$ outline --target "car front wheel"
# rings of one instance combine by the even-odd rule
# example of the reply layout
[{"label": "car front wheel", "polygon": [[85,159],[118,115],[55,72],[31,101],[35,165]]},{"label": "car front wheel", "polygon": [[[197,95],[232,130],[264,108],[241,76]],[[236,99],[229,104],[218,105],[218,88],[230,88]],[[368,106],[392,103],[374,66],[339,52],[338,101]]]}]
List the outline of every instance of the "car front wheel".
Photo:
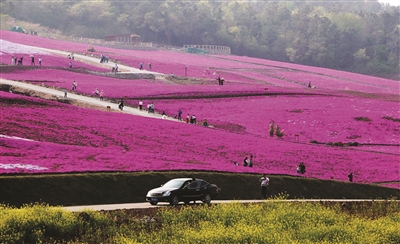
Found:
[{"label": "car front wheel", "polygon": [[153,205],[157,205],[158,202],[150,201],[150,204]]},{"label": "car front wheel", "polygon": [[209,194],[205,194],[203,200],[202,199],[203,203],[209,204],[211,201],[211,195]]},{"label": "car front wheel", "polygon": [[179,203],[179,199],[178,196],[174,196],[171,198],[170,205],[177,205]]}]

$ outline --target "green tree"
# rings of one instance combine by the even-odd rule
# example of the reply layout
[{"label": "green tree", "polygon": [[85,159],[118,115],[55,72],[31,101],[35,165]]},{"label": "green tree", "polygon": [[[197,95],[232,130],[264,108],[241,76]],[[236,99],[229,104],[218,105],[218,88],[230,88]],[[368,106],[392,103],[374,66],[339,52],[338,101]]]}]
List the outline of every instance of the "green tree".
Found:
[{"label": "green tree", "polygon": [[260,31],[256,37],[258,42],[263,49],[263,53],[264,57],[277,60],[284,61],[288,61],[288,57],[286,53],[287,37],[288,30],[290,29],[290,24],[291,14],[285,4],[278,3],[272,2],[268,2],[263,10],[259,15],[260,24],[261,26]]}]

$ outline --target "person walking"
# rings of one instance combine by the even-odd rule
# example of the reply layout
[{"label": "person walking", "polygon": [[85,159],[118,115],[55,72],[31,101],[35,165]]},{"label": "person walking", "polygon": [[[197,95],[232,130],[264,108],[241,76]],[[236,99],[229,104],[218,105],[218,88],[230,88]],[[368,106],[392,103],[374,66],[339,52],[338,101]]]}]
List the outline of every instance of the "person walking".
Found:
[{"label": "person walking", "polygon": [[274,135],[274,123],[273,120],[270,124],[269,128],[269,132],[271,139]]},{"label": "person walking", "polygon": [[162,113],[162,119],[166,119],[167,117],[166,113],[165,112],[164,110]]},{"label": "person walking", "polygon": [[261,186],[260,184],[261,189],[261,193],[264,199],[268,198],[267,197],[267,189],[269,185],[269,178],[265,176],[265,175],[264,173],[260,179]]},{"label": "person walking", "polygon": [[143,101],[141,100],[139,100],[139,110],[141,111],[143,107]]},{"label": "person walking", "polygon": [[191,119],[190,120],[191,125],[192,124],[196,124],[197,122],[196,123],[196,119],[195,115],[192,115]]},{"label": "person walking", "polygon": [[75,91],[76,91],[77,87],[77,82],[75,81],[73,81],[72,86],[72,90]]},{"label": "person walking", "polygon": [[348,176],[349,182],[353,182],[353,173],[351,172]]},{"label": "person walking", "polygon": [[121,111],[123,110],[124,105],[124,101],[122,98],[119,103],[119,106],[118,106]]},{"label": "person walking", "polygon": [[100,101],[103,101],[104,92],[105,91],[101,90],[100,95]]},{"label": "person walking", "polygon": [[249,160],[247,156],[246,156],[244,160],[243,161],[243,166],[246,167],[248,166],[249,162]]},{"label": "person walking", "polygon": [[221,80],[220,76],[218,76],[217,81],[218,81],[218,85],[221,85]]}]

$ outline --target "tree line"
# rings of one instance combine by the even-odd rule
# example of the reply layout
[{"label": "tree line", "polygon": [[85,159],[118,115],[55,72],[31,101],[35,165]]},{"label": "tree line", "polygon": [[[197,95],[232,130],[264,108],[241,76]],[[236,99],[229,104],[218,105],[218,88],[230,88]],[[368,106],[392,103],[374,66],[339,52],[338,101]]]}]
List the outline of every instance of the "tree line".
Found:
[{"label": "tree line", "polygon": [[327,0],[316,2],[299,1],[293,2],[283,1],[226,1],[204,0],[194,1],[172,0],[146,1],[125,1],[101,0],[93,1],[73,0],[59,0],[19,1],[3,0],[0,4],[2,13],[20,20],[36,23],[51,28],[60,30],[64,35],[80,36],[92,38],[102,38],[109,35],[133,33],[140,35],[142,41],[159,43],[167,45],[180,46],[187,44],[203,44],[229,46],[233,54],[349,71],[390,78],[399,78],[400,63],[399,31],[400,27],[399,7],[381,4],[377,2],[351,1],[344,2]]}]

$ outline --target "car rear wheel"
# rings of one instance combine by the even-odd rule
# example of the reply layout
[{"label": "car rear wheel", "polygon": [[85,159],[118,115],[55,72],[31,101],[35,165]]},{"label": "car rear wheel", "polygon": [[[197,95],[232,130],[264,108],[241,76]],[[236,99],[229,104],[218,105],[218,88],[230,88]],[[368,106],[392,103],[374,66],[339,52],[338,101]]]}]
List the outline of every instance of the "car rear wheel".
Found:
[{"label": "car rear wheel", "polygon": [[174,196],[171,198],[170,205],[177,205],[179,203],[179,199],[178,196]]},{"label": "car rear wheel", "polygon": [[153,205],[157,205],[158,202],[150,201],[150,204]]},{"label": "car rear wheel", "polygon": [[205,193],[203,200],[202,199],[203,203],[209,204],[211,201],[211,195],[207,193],[206,195]]}]

